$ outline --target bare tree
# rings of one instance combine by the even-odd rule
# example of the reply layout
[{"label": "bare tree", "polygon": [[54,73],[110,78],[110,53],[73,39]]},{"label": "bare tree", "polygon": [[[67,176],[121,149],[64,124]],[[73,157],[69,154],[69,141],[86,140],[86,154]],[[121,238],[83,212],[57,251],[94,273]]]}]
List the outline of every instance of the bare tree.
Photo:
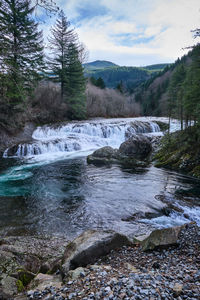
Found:
[{"label": "bare tree", "polygon": [[33,2],[33,7],[36,9],[38,7],[45,9],[47,14],[49,15],[57,13],[59,11],[59,7],[57,6],[55,1],[51,0],[31,0],[32,4]]}]

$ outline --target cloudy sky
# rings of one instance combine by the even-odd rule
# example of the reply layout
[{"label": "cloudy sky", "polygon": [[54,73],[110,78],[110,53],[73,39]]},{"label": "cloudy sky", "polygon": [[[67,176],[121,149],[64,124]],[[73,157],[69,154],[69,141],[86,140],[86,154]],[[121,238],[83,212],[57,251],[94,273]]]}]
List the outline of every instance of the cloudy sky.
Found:
[{"label": "cloudy sky", "polygon": [[[120,65],[137,66],[143,66],[151,64],[170,62],[174,62],[179,57],[185,54],[189,50],[183,50],[183,48],[193,44],[198,41],[193,39],[191,30],[200,27],[200,0],[54,0],[65,13],[74,28],[75,27],[80,39],[86,46],[89,51],[89,56],[88,61],[101,60],[108,60]],[[46,17],[46,22],[42,26],[43,30],[46,37],[51,26],[55,21],[55,17],[49,18]]]}]

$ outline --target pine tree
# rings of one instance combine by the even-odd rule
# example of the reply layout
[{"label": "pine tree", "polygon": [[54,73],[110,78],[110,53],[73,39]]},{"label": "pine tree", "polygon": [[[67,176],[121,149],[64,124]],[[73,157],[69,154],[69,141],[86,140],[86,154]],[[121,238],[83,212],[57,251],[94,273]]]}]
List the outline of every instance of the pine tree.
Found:
[{"label": "pine tree", "polygon": [[40,79],[39,72],[41,71],[43,64],[43,48],[42,33],[38,31],[37,24],[31,17],[32,9],[30,6],[30,1],[18,0],[1,0],[0,7],[0,65],[1,79],[3,79],[1,87],[1,96],[13,107],[26,99],[26,97],[30,95],[36,83]]},{"label": "pine tree", "polygon": [[192,54],[192,62],[188,70],[184,83],[184,108],[186,112],[187,117],[186,119],[186,123],[187,123],[192,120],[196,121],[200,126],[200,72],[200,45],[198,45],[194,47]]},{"label": "pine tree", "polygon": [[104,89],[106,87],[105,84],[104,80],[100,77],[96,80],[96,86],[102,89]]},{"label": "pine tree", "polygon": [[85,96],[85,82],[82,64],[81,63],[81,58],[83,55],[83,46],[79,43],[77,35],[73,29],[70,29],[70,23],[67,19],[63,11],[61,11],[55,25],[51,31],[51,36],[49,40],[51,46],[52,54],[49,65],[51,70],[55,76],[55,80],[60,83],[61,87],[61,96],[63,101],[67,103],[68,106],[67,117],[71,119],[78,119],[85,118],[85,107],[86,103]]},{"label": "pine tree", "polygon": [[84,71],[81,63],[79,57],[79,50],[76,44],[71,42],[68,48],[68,62],[66,67],[66,71],[69,85],[67,91],[66,89],[67,94],[68,112],[68,118],[73,119],[83,119],[85,118],[86,110],[86,105],[85,84]]},{"label": "pine tree", "polygon": [[61,11],[54,27],[51,30],[51,35],[49,38],[50,48],[52,52],[52,56],[49,61],[49,65],[52,72],[55,77],[55,80],[61,84],[61,93],[62,99],[64,96],[64,92],[67,88],[69,84],[68,79],[66,72],[66,68],[68,61],[68,48],[70,43],[73,42],[77,41],[77,36],[74,31],[74,30],[70,28],[70,23],[67,19],[63,11]]}]

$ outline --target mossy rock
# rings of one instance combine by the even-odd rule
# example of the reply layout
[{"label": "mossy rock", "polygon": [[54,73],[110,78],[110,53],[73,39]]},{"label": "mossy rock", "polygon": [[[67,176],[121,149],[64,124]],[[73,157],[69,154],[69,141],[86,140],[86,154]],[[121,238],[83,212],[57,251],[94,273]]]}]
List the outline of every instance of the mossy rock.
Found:
[{"label": "mossy rock", "polygon": [[165,131],[169,129],[169,124],[161,121],[153,121],[160,127],[161,131]]},{"label": "mossy rock", "polygon": [[28,271],[21,269],[19,271],[18,269],[17,279],[18,277],[19,281],[21,281],[24,286],[27,286],[35,276],[36,275]]},{"label": "mossy rock", "polygon": [[19,293],[20,293],[24,290],[24,286],[21,280],[18,280],[16,283],[17,288],[18,292]]},{"label": "mossy rock", "polygon": [[196,166],[192,171],[191,174],[196,177],[199,178],[200,178],[200,165]]}]

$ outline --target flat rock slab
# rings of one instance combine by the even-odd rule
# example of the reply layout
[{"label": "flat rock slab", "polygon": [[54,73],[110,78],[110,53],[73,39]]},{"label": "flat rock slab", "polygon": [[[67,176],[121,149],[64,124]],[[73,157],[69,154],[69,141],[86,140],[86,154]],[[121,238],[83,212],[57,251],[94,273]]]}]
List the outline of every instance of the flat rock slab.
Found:
[{"label": "flat rock slab", "polygon": [[125,245],[130,245],[131,241],[125,236],[120,234],[113,231],[102,231],[88,230],[78,237],[68,245],[66,249],[64,254],[62,267],[62,271],[66,276],[69,271],[77,268],[78,267],[83,267],[95,262],[96,259],[107,254],[112,250],[119,248]]},{"label": "flat rock slab", "polygon": [[173,227],[167,228],[154,230],[151,234],[141,241],[142,249],[144,251],[148,250],[152,250],[157,247],[162,246],[167,246],[171,245],[176,244],[179,237],[179,235],[184,226],[175,226],[177,227]]}]

